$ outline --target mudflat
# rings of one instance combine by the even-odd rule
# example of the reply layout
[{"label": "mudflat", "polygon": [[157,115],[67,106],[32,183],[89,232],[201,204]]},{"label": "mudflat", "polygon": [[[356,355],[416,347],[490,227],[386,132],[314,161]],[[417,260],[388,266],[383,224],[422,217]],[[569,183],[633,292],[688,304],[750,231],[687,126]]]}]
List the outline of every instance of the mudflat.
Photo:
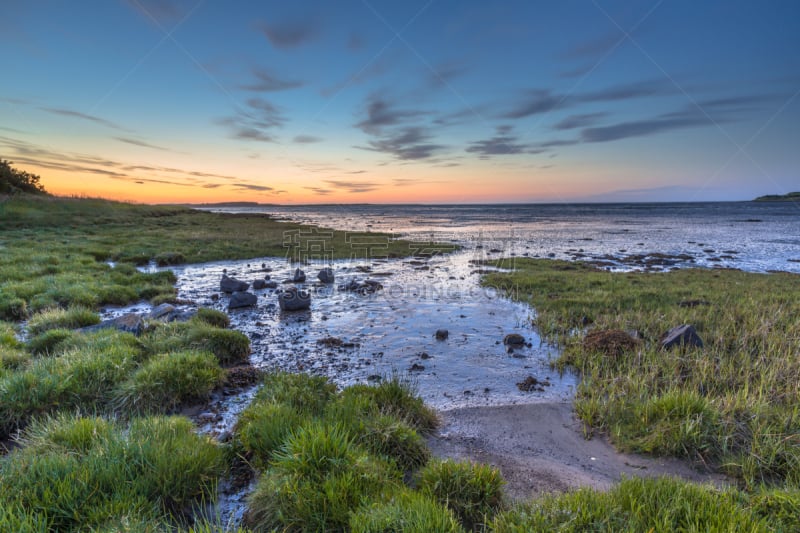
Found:
[{"label": "mudflat", "polygon": [[601,490],[607,490],[624,476],[674,476],[697,482],[708,482],[718,485],[725,485],[725,476],[706,472],[683,460],[620,453],[602,436],[595,435],[590,439],[585,439],[581,423],[574,415],[570,401],[498,406],[458,408],[441,412],[442,424],[438,432],[428,440],[434,455],[442,458],[465,459],[494,466],[500,469],[507,482],[506,493],[512,500],[525,500],[543,493],[561,492],[580,487],[588,487]]}]

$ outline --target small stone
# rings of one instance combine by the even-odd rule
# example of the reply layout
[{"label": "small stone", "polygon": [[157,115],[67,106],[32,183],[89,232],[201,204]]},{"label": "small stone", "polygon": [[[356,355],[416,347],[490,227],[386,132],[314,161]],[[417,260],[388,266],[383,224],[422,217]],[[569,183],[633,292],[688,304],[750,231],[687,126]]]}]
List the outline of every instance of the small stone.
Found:
[{"label": "small stone", "polygon": [[661,345],[662,349],[667,350],[676,347],[692,347],[703,348],[703,342],[692,325],[685,324],[671,329],[661,337]]},{"label": "small stone", "polygon": [[525,339],[521,334],[512,333],[505,336],[503,340],[503,344],[511,346],[520,346],[525,344]]},{"label": "small stone", "polygon": [[449,331],[446,329],[439,329],[435,331],[435,336],[436,340],[443,341],[449,338]]}]

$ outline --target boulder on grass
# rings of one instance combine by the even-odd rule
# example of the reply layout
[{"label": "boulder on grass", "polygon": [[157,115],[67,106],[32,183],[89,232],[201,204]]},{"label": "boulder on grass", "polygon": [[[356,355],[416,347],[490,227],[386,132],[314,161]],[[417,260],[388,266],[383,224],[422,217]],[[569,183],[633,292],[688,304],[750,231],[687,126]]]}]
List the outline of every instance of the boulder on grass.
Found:
[{"label": "boulder on grass", "polygon": [[103,321],[95,325],[82,328],[78,330],[85,333],[97,331],[103,329],[115,329],[124,332],[131,333],[137,336],[141,335],[144,330],[144,322],[142,317],[135,313],[127,313],[116,318]]},{"label": "boulder on grass", "polygon": [[692,325],[685,324],[671,329],[663,335],[660,342],[662,349],[667,350],[677,347],[686,348],[703,348],[703,342]]},{"label": "boulder on grass", "polygon": [[230,299],[229,304],[229,309],[239,308],[251,306],[257,304],[257,296],[251,293],[246,292],[242,291],[238,291],[233,293]]}]

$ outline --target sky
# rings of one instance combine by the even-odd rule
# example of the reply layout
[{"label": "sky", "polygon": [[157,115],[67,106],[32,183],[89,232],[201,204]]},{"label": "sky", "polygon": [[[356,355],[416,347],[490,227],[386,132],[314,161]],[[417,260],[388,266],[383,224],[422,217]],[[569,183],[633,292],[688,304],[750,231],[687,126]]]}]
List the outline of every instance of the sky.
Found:
[{"label": "sky", "polygon": [[0,11],[0,158],[39,175],[49,192],[151,203],[205,203],[239,201],[290,204],[323,203],[429,203],[670,201],[747,200],[759,195],[800,191],[800,2],[793,0],[550,0],[499,1],[443,0],[230,1],[210,0],[1,0]]}]

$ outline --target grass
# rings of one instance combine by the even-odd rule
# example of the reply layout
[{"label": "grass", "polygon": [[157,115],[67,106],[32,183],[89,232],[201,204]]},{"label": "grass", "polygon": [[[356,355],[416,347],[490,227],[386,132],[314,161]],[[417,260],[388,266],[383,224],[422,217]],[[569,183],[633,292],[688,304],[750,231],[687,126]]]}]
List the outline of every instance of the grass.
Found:
[{"label": "grass", "polygon": [[[514,298],[530,303],[536,311],[535,323],[543,337],[564,347],[556,366],[577,368],[581,376],[574,408],[590,429],[607,433],[615,445],[624,450],[683,457],[733,476],[751,491],[764,484],[797,487],[800,482],[800,329],[800,276],[784,273],[760,274],[729,270],[686,269],[660,273],[611,273],[580,263],[517,259],[514,272],[488,274],[483,283],[503,289]],[[660,350],[659,339],[669,328],[686,323],[694,325],[704,342],[704,349]],[[587,332],[608,330],[634,331],[641,340],[614,354],[584,341]]]},{"label": "grass", "polygon": [[190,421],[176,417],[154,417],[133,420],[128,428],[98,417],[90,418],[61,415],[31,424],[23,437],[24,447],[16,450],[0,462],[0,524],[18,524],[29,531],[118,530],[127,522],[133,531],[158,530],[170,522],[178,524],[185,516],[186,510],[213,495],[215,486],[225,467],[221,448],[208,439],[195,434]]},{"label": "grass", "polygon": [[208,213],[177,206],[155,206],[131,204],[95,199],[61,198],[46,196],[16,195],[0,203],[0,301],[0,320],[18,321],[45,309],[78,306],[93,308],[107,304],[126,304],[142,299],[169,301],[175,280],[171,272],[141,273],[134,266],[153,262],[163,266],[226,259],[240,259],[270,256],[286,257],[291,260],[320,259],[307,250],[310,238],[316,243],[325,240],[326,259],[347,258],[366,258],[367,250],[375,257],[412,255],[419,246],[378,233],[353,234],[339,231],[318,231],[308,226],[272,220],[268,215],[252,214],[241,215]]},{"label": "grass", "polygon": [[75,329],[93,325],[99,323],[100,319],[99,315],[90,309],[80,306],[73,306],[66,309],[54,308],[56,309],[48,309],[35,313],[30,319],[27,324],[27,330],[30,335],[37,335],[53,329]]},{"label": "grass", "polygon": [[724,491],[668,478],[653,479],[634,478],[623,480],[608,492],[583,489],[559,496],[546,496],[517,506],[496,516],[489,527],[495,533],[560,532],[642,532],[667,533],[676,531],[695,532],[746,532],[793,531],[797,524],[796,516],[785,523],[793,526],[782,530],[782,523],[764,520],[735,489]]},{"label": "grass", "polygon": [[412,533],[460,533],[464,530],[452,512],[445,506],[418,492],[412,491],[401,491],[386,502],[365,505],[351,516],[349,526],[353,533],[397,532]]},{"label": "grass", "polygon": [[503,506],[503,496],[502,489],[505,483],[499,471],[489,466],[450,460],[433,461],[419,472],[417,486],[422,493],[450,509],[469,530],[480,531]]}]

